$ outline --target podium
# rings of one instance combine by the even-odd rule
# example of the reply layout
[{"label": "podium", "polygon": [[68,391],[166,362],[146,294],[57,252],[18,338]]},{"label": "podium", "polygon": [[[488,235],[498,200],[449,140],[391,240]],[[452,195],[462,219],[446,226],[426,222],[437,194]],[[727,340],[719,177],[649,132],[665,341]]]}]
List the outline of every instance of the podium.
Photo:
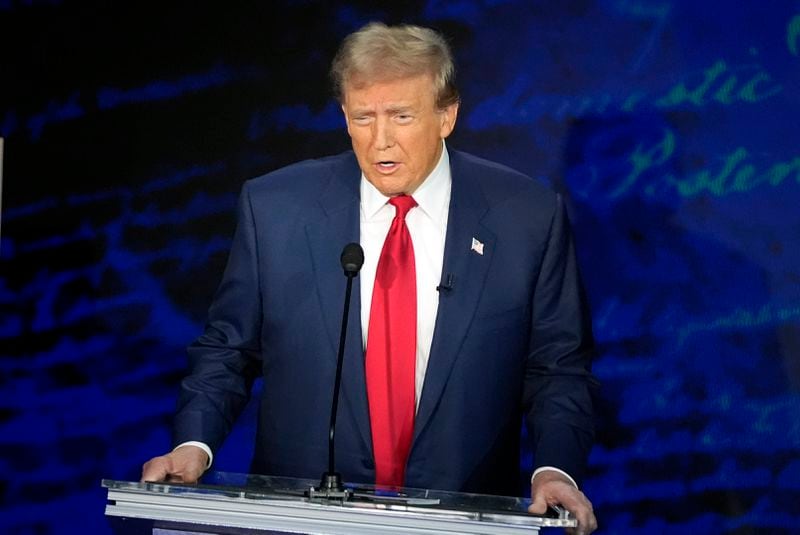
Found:
[{"label": "podium", "polygon": [[572,527],[576,521],[563,514],[559,517],[538,516],[526,513],[528,499],[405,488],[389,492],[369,485],[346,485],[349,499],[321,498],[313,492],[319,481],[217,472],[205,475],[200,484],[150,483],[104,480],[102,484],[108,492],[105,512],[116,534],[190,535],[214,533],[239,535],[292,533],[329,535],[378,534],[481,534],[504,535],[537,533],[541,527]]}]

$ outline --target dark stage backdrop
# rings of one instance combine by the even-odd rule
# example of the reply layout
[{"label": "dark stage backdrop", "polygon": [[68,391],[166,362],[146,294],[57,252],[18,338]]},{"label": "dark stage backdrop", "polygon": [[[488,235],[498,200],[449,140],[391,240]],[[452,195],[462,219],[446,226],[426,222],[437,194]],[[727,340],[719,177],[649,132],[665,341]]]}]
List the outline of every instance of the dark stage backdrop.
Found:
[{"label": "dark stage backdrop", "polygon": [[[169,423],[185,361],[184,347],[202,330],[205,313],[223,268],[232,231],[234,202],[244,180],[297,160],[348,149],[343,121],[327,87],[327,66],[341,38],[370,19],[421,23],[443,30],[456,50],[464,104],[451,146],[499,161],[552,184],[567,197],[600,348],[594,370],[604,386],[597,407],[599,433],[585,490],[594,502],[603,533],[788,533],[800,527],[800,55],[800,2],[624,0],[569,1],[489,0],[378,2],[70,2],[59,0],[0,0],[0,131],[6,140],[0,279],[0,467],[4,533],[106,532],[100,477],[137,479],[142,461],[169,448]],[[253,415],[251,408],[215,463],[219,470],[246,471],[250,457]],[[521,452],[527,470],[531,455]]]}]

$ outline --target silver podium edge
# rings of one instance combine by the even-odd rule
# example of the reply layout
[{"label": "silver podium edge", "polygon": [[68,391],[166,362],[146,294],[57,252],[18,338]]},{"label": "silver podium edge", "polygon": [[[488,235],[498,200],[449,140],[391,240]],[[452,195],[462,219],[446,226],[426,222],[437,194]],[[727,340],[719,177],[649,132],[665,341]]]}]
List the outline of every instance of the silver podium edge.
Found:
[{"label": "silver podium edge", "polygon": [[358,502],[360,501],[320,503],[294,496],[275,496],[257,489],[215,487],[173,486],[167,483],[140,483],[110,480],[103,480],[102,485],[108,489],[105,516],[156,521],[170,525],[192,525],[204,531],[214,527],[269,532],[332,535],[402,534],[527,535],[538,532],[540,527],[568,527],[576,525],[574,519],[545,518],[524,513],[464,510],[455,507],[433,508],[409,505]]}]

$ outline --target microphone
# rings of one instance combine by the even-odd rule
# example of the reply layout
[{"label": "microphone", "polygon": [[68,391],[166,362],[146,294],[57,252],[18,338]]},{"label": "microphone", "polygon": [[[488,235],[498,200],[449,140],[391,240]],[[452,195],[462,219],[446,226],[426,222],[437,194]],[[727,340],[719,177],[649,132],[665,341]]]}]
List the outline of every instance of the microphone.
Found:
[{"label": "microphone", "polygon": [[[335,454],[334,445],[335,431],[345,344],[351,294],[353,278],[359,273],[364,261],[364,253],[362,247],[357,243],[350,243],[344,247],[340,259],[342,268],[347,279],[343,314],[342,319],[336,371],[329,428],[329,442],[328,471],[323,473],[320,486],[320,492],[324,498],[335,498],[346,499],[349,495],[345,490],[339,473],[335,472]],[[313,498],[313,487],[311,493]]]},{"label": "microphone", "polygon": [[361,268],[364,262],[364,253],[362,247],[357,243],[350,243],[344,247],[340,259],[342,267],[346,276],[349,277],[353,277],[357,275]]},{"label": "microphone", "polygon": [[453,290],[455,276],[451,273],[447,273],[445,278],[436,288],[437,292],[441,293],[443,292],[448,293]]}]

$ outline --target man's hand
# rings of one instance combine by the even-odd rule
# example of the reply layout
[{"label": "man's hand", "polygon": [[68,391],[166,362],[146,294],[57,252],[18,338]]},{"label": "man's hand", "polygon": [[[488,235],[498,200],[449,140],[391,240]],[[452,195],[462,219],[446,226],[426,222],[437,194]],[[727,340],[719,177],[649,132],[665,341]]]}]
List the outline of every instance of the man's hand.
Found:
[{"label": "man's hand", "polygon": [[556,471],[544,470],[534,476],[531,493],[532,502],[528,509],[529,513],[544,514],[550,505],[560,505],[569,511],[578,521],[578,527],[566,532],[578,535],[587,535],[597,529],[597,522],[590,502],[581,491],[576,488],[568,478]]},{"label": "man's hand", "polygon": [[153,458],[143,465],[141,481],[158,482],[162,481],[171,482],[195,483],[204,472],[208,462],[208,455],[200,448],[190,445],[186,445],[178,448],[166,455]]}]

